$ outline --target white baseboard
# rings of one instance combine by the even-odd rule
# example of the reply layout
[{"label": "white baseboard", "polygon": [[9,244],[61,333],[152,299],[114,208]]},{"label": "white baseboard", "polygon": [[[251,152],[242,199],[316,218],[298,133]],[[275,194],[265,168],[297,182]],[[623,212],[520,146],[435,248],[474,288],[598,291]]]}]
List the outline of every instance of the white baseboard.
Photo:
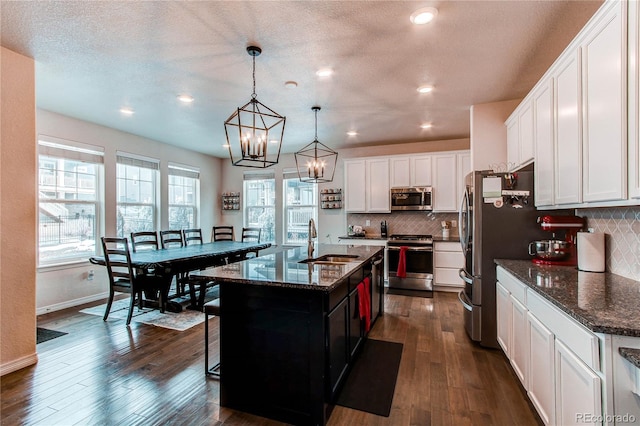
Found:
[{"label": "white baseboard", "polygon": [[103,293],[97,294],[81,298],[63,302],[56,304],[37,308],[36,315],[40,315],[69,308],[98,300],[104,299],[108,298],[108,291]]},{"label": "white baseboard", "polygon": [[37,353],[33,353],[33,354],[25,356],[13,361],[0,365],[0,377],[5,375],[29,366],[36,364],[38,361]]}]

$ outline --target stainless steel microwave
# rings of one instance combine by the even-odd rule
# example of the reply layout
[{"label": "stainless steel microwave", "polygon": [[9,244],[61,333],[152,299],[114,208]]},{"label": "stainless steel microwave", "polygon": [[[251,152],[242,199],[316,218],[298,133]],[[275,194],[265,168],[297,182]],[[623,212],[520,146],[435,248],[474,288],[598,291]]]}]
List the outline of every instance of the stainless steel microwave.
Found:
[{"label": "stainless steel microwave", "polygon": [[425,187],[413,187],[391,188],[391,210],[411,211],[432,210],[432,187],[427,186]]}]

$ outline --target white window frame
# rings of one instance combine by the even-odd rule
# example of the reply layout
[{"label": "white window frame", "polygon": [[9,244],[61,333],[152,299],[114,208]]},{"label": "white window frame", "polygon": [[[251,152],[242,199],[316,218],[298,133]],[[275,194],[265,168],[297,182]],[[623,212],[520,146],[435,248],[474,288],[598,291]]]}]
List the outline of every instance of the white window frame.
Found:
[{"label": "white window frame", "polygon": [[[180,229],[197,228],[199,223],[200,187],[200,176],[199,169],[191,166],[182,165],[174,163],[168,163],[168,174],[167,191],[168,209],[167,216],[169,225],[169,229]],[[190,224],[172,225],[171,220],[171,210],[175,208],[188,208],[192,209],[191,220]],[[183,193],[193,190],[193,199],[191,203],[188,199],[183,199],[182,202],[174,200],[172,194],[172,187],[181,188]],[[183,178],[187,182],[193,182],[188,186],[185,182],[179,183],[172,183],[173,177]]]},{"label": "white window frame", "polygon": [[[262,229],[261,238],[261,242],[269,242],[275,244],[276,236],[276,222],[275,218],[276,206],[276,187],[275,176],[272,171],[267,171],[263,172],[245,172],[243,178],[243,222],[245,227],[259,227]],[[248,188],[251,182],[260,181],[269,181],[273,181],[273,204],[269,203],[268,196],[262,199],[266,201],[264,204],[254,205],[249,205]],[[273,222],[271,229],[265,227],[258,223],[250,221],[251,213],[253,209],[266,210],[269,212]]]},{"label": "white window frame", "polygon": [[[305,245],[308,239],[308,222],[312,217],[317,224],[318,218],[318,185],[315,183],[301,183],[313,188],[312,200],[313,204],[291,204],[288,198],[287,187],[290,181],[299,181],[299,177],[297,171],[289,171],[285,170],[283,173],[283,187],[282,191],[283,197],[283,243],[289,245]],[[302,220],[295,229],[290,229],[291,225],[290,223],[293,216],[297,216],[299,220]],[[303,235],[303,238],[293,239],[289,238],[289,231]],[[312,209],[311,215],[300,213],[296,214],[295,210],[307,210]]]},{"label": "white window frame", "polygon": [[[159,186],[160,182],[159,161],[160,160],[156,159],[118,151],[116,158],[116,235],[120,237],[129,237],[130,233],[133,232],[149,230],[153,231],[157,229],[159,222],[159,214],[160,196]],[[153,191],[152,196],[154,200],[143,202],[121,201],[120,187],[122,182],[125,178],[120,176],[121,166],[137,167],[141,169],[146,169],[152,171],[152,179],[151,183]],[[126,222],[121,222],[121,207],[127,208],[134,207],[150,208],[152,216],[151,224],[141,227],[125,227]],[[138,179],[138,183],[146,181]]]},{"label": "white window frame", "polygon": [[[38,268],[84,262],[90,257],[100,252],[100,237],[104,229],[103,217],[104,203],[104,148],[44,135],[38,135],[38,231],[37,248]],[[66,191],[64,175],[70,172],[59,166],[65,161],[70,161],[84,163],[95,167],[92,182],[94,188],[92,200],[73,199],[64,197],[59,199],[60,194]],[[69,239],[67,249],[87,247],[87,250],[72,251],[70,255],[46,256],[42,255],[43,248],[48,244],[43,244],[43,238],[47,238],[45,228],[57,224],[56,234],[60,245],[61,235],[68,232],[69,228],[80,226],[85,229],[89,238],[85,239],[79,236],[79,240]],[[43,179],[40,173],[42,162],[49,158],[53,162],[57,163],[54,167],[56,176],[51,185],[42,185]],[[61,212],[67,211],[67,205],[76,205],[81,211],[63,220]],[[55,215],[58,211],[59,220],[43,224],[42,219],[46,216]],[[75,185],[65,192],[70,195],[78,194],[78,179],[74,179]],[[56,192],[55,198],[45,198],[45,192]],[[84,209],[93,209],[94,214],[84,217]],[[50,207],[44,208],[43,206],[50,203]],[[61,224],[67,224],[64,228]]]}]

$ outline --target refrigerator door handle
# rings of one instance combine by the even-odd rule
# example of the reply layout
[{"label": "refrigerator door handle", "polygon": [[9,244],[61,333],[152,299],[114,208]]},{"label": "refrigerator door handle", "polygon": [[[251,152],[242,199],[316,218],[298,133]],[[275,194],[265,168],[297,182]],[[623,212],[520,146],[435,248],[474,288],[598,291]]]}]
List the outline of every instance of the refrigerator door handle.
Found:
[{"label": "refrigerator door handle", "polygon": [[471,311],[474,309],[473,308],[469,302],[468,304],[468,300],[464,291],[464,290],[459,292],[458,297],[460,302],[467,311]]},{"label": "refrigerator door handle", "polygon": [[464,282],[468,284],[473,285],[473,278],[469,276],[465,270],[461,268],[460,270],[459,268],[459,276]]},{"label": "refrigerator door handle", "polygon": [[[463,253],[467,253],[469,239],[468,235],[469,231],[468,223],[469,209],[469,199],[468,188],[465,188],[459,212],[458,221],[459,226],[464,227],[459,235]],[[466,213],[466,217],[462,216]]]}]

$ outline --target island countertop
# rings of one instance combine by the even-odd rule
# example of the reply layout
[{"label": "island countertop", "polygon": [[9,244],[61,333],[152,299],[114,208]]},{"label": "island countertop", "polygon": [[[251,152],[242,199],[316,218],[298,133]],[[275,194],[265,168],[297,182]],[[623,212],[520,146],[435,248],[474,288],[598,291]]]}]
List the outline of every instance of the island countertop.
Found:
[{"label": "island countertop", "polygon": [[595,273],[578,271],[576,267],[568,266],[555,266],[537,265],[525,260],[508,260],[496,259],[495,263],[514,275],[515,277],[573,318],[594,332],[617,335],[640,337],[640,282],[610,273]]},{"label": "island countertop", "polygon": [[192,272],[190,276],[198,276],[216,279],[223,282],[278,287],[303,288],[312,290],[330,292],[343,279],[358,269],[375,255],[385,248],[381,246],[353,246],[330,244],[318,244],[312,257],[316,258],[326,255],[354,255],[358,257],[349,262],[343,263],[300,263],[308,258],[306,247],[286,248],[277,252],[218,267]]}]

